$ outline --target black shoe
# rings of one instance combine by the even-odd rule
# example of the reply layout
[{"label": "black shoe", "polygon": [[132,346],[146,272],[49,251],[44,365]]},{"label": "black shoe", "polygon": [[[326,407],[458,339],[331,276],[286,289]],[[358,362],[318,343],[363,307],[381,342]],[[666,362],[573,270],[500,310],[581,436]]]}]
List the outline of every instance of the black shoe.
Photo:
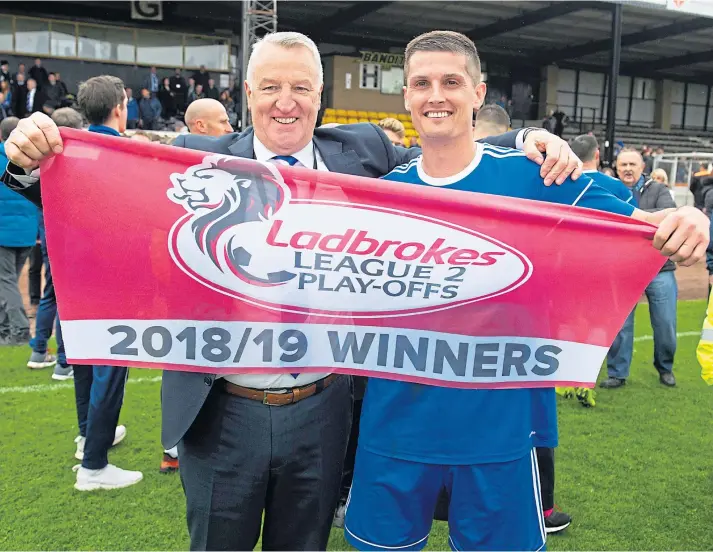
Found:
[{"label": "black shoe", "polygon": [[609,377],[598,385],[602,388],[608,389],[612,389],[620,387],[626,384],[626,380],[624,379],[612,377]]},{"label": "black shoe", "polygon": [[553,510],[549,516],[545,517],[545,527],[546,533],[556,533],[561,531],[568,527],[571,524],[572,520],[571,516],[561,511]]},{"label": "black shoe", "polygon": [[660,373],[660,382],[664,385],[669,387],[673,387],[676,385],[676,381],[674,376],[672,372],[662,372],[664,373]]}]

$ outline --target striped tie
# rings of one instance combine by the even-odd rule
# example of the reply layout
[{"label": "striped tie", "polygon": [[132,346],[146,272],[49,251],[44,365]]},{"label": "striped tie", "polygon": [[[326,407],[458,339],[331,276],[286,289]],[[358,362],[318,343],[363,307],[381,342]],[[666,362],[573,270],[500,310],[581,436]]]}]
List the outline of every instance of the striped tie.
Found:
[{"label": "striped tie", "polygon": [[298,159],[292,156],[283,156],[279,155],[272,158],[275,164],[293,166],[298,163]]}]

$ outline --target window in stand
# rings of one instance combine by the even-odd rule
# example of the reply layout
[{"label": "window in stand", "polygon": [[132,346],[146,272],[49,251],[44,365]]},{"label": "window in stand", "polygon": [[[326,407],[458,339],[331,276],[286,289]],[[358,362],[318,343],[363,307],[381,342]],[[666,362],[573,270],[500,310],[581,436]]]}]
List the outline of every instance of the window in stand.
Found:
[{"label": "window in stand", "polygon": [[2,15],[0,18],[0,50],[9,52],[14,50],[13,41],[13,24],[12,17]]},{"label": "window in stand", "polygon": [[170,33],[142,30],[137,30],[137,48],[136,59],[137,63],[147,65],[153,65],[169,67],[181,67],[183,64],[183,35]]},{"label": "window in stand", "polygon": [[86,59],[92,59],[130,63],[135,62],[134,31],[125,29],[79,25],[79,50],[78,57]]},{"label": "window in stand", "polygon": [[389,68],[383,68],[381,72],[381,94],[398,95],[403,94],[404,78],[404,68],[393,66]]},{"label": "window in stand", "polygon": [[51,55],[65,57],[77,57],[76,40],[75,34],[76,28],[74,24],[57,22],[53,21],[51,25],[50,41]]},{"label": "window in stand", "polygon": [[16,17],[15,40],[15,52],[22,53],[40,55],[45,55],[49,54],[49,21]]},{"label": "window in stand", "polygon": [[187,35],[185,37],[185,67],[190,68],[197,68],[203,65],[209,70],[214,70],[225,71],[229,70],[229,53],[227,41],[223,39],[213,39]]}]

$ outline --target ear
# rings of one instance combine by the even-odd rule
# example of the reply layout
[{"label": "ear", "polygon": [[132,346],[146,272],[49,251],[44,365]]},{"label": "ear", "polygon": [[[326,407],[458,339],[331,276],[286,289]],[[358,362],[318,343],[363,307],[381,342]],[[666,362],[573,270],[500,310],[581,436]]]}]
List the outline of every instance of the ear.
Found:
[{"label": "ear", "polygon": [[483,82],[479,82],[475,87],[475,100],[473,104],[474,111],[478,111],[483,104],[486,96],[487,90],[487,85]]},{"label": "ear", "polygon": [[410,105],[409,101],[407,97],[407,87],[403,85],[402,92],[403,90],[404,100],[404,104],[406,111],[410,113],[411,112]]},{"label": "ear", "polygon": [[245,80],[244,83],[244,88],[246,93],[246,97],[248,104],[248,110],[251,107],[252,93],[251,89],[247,80]]}]

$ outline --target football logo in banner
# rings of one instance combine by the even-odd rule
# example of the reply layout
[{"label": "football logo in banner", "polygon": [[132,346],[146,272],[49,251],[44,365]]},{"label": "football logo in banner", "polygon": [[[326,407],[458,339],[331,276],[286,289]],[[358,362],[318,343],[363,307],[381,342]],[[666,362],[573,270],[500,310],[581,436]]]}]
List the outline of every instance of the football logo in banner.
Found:
[{"label": "football logo in banner", "polygon": [[173,186],[167,194],[170,200],[183,206],[187,213],[174,224],[169,236],[169,248],[173,259],[184,272],[210,289],[266,308],[295,313],[323,312],[337,317],[358,318],[400,316],[441,310],[505,294],[525,283],[532,273],[532,264],[523,253],[487,235],[439,219],[392,208],[327,200],[293,198],[279,171],[272,164],[261,164],[232,157],[208,156],[200,163],[170,177]]}]

